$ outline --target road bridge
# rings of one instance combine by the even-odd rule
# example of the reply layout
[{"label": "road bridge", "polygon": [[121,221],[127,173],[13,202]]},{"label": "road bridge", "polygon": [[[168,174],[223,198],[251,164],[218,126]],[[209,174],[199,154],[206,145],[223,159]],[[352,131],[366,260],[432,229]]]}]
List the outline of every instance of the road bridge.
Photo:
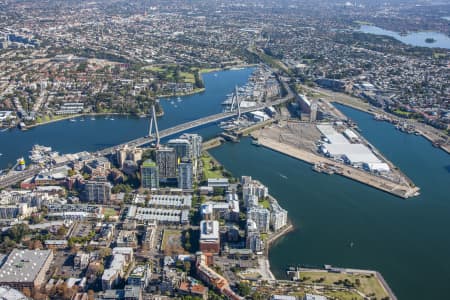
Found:
[{"label": "road bridge", "polygon": [[[166,137],[208,124],[221,121],[239,115],[239,110],[233,110],[235,111],[224,112],[212,115],[174,126],[163,130],[159,132],[160,139]],[[31,167],[21,172],[0,177],[0,189],[7,187],[36,175],[46,168],[39,166],[29,166]],[[117,150],[123,148],[126,144],[130,147],[137,147],[152,143],[156,140],[154,136],[148,136],[139,138],[111,147],[92,153],[92,157],[104,156],[112,154]],[[240,115],[243,114],[263,109],[270,106],[276,106],[284,103],[294,98],[294,95],[292,91],[284,81],[280,81],[283,85],[286,91],[288,92],[286,96],[280,99],[273,101],[259,104],[255,106],[247,108],[240,108]]]}]

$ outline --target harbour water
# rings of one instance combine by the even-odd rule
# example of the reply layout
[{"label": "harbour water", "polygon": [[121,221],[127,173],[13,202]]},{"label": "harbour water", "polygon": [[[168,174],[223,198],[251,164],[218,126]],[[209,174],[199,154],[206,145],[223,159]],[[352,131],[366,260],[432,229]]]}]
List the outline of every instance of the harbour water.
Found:
[{"label": "harbour water", "polygon": [[[441,299],[450,294],[448,282],[450,275],[450,198],[450,156],[437,148],[432,147],[431,143],[419,136],[403,134],[390,124],[376,121],[370,115],[339,105],[341,110],[357,123],[365,137],[406,173],[421,189],[421,196],[404,200],[336,175],[330,176],[313,172],[310,165],[267,149],[252,145],[250,139],[243,139],[239,144],[229,143],[209,151],[236,176],[251,175],[267,185],[272,195],[278,199],[282,207],[288,209],[290,217],[297,229],[276,242],[270,252],[271,267],[276,276],[283,276],[286,267],[294,264],[317,265],[330,264],[338,266],[373,269],[380,271],[391,286],[399,299]],[[114,122],[97,116],[95,122],[86,117],[84,122],[61,121],[34,128],[24,132],[13,130],[0,133],[0,169],[20,156],[26,156],[34,143],[51,146],[57,151],[65,153],[85,150],[92,151],[144,135],[148,129],[148,121],[144,119],[115,116]],[[204,75],[206,91],[202,94],[183,97],[181,102],[175,101],[177,108],[167,100],[162,102],[166,114],[158,121],[161,129],[221,111],[221,103],[236,85],[244,85],[252,70],[244,69],[236,71],[226,71]],[[208,138],[220,131],[216,125],[193,130]]]},{"label": "harbour water", "polygon": [[[97,116],[93,121],[90,117],[76,118],[74,122],[64,120],[32,128],[26,131],[16,129],[0,132],[0,158],[0,169],[4,169],[9,165],[13,165],[18,157],[23,156],[27,159],[28,153],[34,144],[50,146],[56,151],[63,153],[74,153],[80,151],[94,151],[146,135],[148,131],[148,119],[128,116],[114,116],[114,121],[106,116]],[[167,128],[202,117],[221,112],[222,108],[221,103],[226,99],[226,95],[232,92],[236,85],[241,86],[245,84],[254,68],[244,68],[246,69],[212,72],[203,75],[206,88],[203,93],[182,97],[180,102],[175,97],[172,105],[172,99],[162,99],[161,104],[165,112],[164,116],[158,119],[159,130]],[[214,136],[220,130],[215,124],[194,130],[207,138]]]},{"label": "harbour water", "polygon": [[[450,38],[444,34],[436,32],[409,32],[405,35],[401,35],[397,32],[386,30],[376,26],[368,25],[362,25],[359,29],[359,31],[372,34],[389,36],[394,38],[399,41],[403,42],[403,43],[415,46],[435,48],[443,48],[450,49]],[[431,38],[436,41],[432,43],[427,43],[426,40],[427,38]]]},{"label": "harbour water", "polygon": [[357,123],[365,137],[408,175],[421,189],[421,195],[407,200],[401,199],[337,175],[326,175],[313,172],[310,165],[262,147],[253,146],[248,138],[237,144],[226,144],[209,152],[237,177],[244,174],[253,176],[269,186],[270,193],[279,200],[281,206],[287,209],[296,229],[275,243],[270,252],[270,260],[273,273],[278,277],[283,277],[286,267],[299,264],[319,266],[330,264],[337,266],[372,269],[380,271],[399,299],[437,299],[450,293],[450,286],[446,283],[450,275],[450,197],[450,155],[432,146],[430,142],[419,136],[403,134],[390,124],[373,120],[372,116],[343,106],[336,106]]}]

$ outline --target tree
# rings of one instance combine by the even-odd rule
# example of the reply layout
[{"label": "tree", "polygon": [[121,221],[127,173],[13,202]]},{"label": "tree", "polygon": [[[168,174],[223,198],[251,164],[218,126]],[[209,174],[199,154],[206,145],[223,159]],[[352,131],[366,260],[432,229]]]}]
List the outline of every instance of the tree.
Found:
[{"label": "tree", "polygon": [[67,232],[67,228],[64,226],[60,226],[57,231],[57,235],[61,237],[65,236]]},{"label": "tree", "polygon": [[238,292],[241,296],[245,296],[244,297],[249,295],[251,291],[251,289],[249,285],[245,283],[241,282],[237,285]]},{"label": "tree", "polygon": [[26,236],[30,232],[29,228],[27,224],[19,223],[21,224],[14,225],[8,230],[7,235],[13,240],[17,243],[21,242],[21,241],[25,235]]},{"label": "tree", "polygon": [[99,250],[99,254],[100,258],[104,259],[106,257],[110,256],[112,252],[111,249],[112,248],[102,248]]},{"label": "tree", "polygon": [[31,292],[30,288],[26,287],[25,286],[22,290],[22,292],[26,297],[30,298],[31,296]]}]

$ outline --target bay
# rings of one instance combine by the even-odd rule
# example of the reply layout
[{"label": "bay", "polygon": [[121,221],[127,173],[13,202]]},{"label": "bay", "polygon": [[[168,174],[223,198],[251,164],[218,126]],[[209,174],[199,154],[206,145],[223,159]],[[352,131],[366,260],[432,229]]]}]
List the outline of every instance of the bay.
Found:
[{"label": "bay", "polygon": [[399,167],[422,189],[420,196],[405,200],[342,177],[313,172],[310,165],[262,147],[252,146],[249,139],[244,139],[238,144],[226,144],[209,152],[236,176],[250,175],[267,185],[270,192],[288,212],[289,217],[295,225],[295,231],[280,239],[270,250],[270,260],[273,273],[278,277],[284,277],[287,266],[300,264],[318,266],[329,264],[337,266],[377,270],[381,272],[399,299],[438,299],[450,294],[450,286],[446,283],[450,275],[450,179],[450,156],[441,150],[433,147],[430,142],[419,136],[403,134],[390,124],[376,121],[370,115],[341,105],[336,106],[356,122],[366,138]]},{"label": "bay", "polygon": [[[450,38],[444,34],[437,32],[426,31],[418,32],[409,32],[405,35],[401,35],[397,32],[392,31],[383,29],[379,27],[370,25],[362,25],[358,30],[365,33],[380,35],[390,36],[403,43],[410,45],[422,47],[437,48],[443,48],[450,49]],[[436,41],[432,43],[427,43],[426,40],[427,38],[431,38]]]},{"label": "bay", "polygon": [[[0,169],[5,168],[9,165],[13,165],[16,159],[22,156],[27,160],[28,154],[34,144],[38,144],[53,147],[53,150],[63,153],[73,153],[81,151],[94,151],[144,136],[148,133],[149,120],[145,118],[140,118],[129,116],[118,116],[114,115],[112,120],[106,116],[96,116],[96,120],[91,120],[89,116],[82,118],[76,118],[76,122],[64,120],[35,127],[25,131],[14,129],[0,133],[0,159]],[[160,130],[223,111],[220,103],[226,99],[226,95],[232,92],[236,85],[240,86],[246,84],[254,68],[245,68],[243,69],[212,72],[203,75],[206,89],[203,93],[181,97],[181,103],[176,97],[160,100],[165,115],[157,119]],[[214,124],[190,130],[188,132],[196,132],[207,138],[214,136],[220,129]]]}]

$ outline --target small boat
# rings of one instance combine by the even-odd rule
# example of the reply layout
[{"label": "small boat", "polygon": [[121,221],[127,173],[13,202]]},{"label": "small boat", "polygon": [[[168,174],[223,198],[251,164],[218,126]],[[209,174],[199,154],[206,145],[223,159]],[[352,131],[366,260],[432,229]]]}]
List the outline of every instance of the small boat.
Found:
[{"label": "small boat", "polygon": [[4,154],[0,153],[0,157],[1,156]]},{"label": "small boat", "polygon": [[95,117],[91,117],[90,120],[96,120]]},{"label": "small boat", "polygon": [[177,108],[178,107],[175,103],[174,107]]},{"label": "small boat", "polygon": [[82,122],[84,122],[86,120],[83,118],[79,120]]},{"label": "small boat", "polygon": [[109,119],[112,121],[116,120],[112,117]]},{"label": "small boat", "polygon": [[279,176],[284,179],[288,179],[288,177],[286,175],[279,173]]},{"label": "small boat", "polygon": [[172,100],[170,103],[170,104],[174,105],[176,103]]},{"label": "small boat", "polygon": [[68,121],[72,122],[76,122],[76,119],[72,118]]},{"label": "small boat", "polygon": [[177,99],[177,101],[181,102],[179,101],[181,101],[181,97],[178,96]]},{"label": "small boat", "polygon": [[216,73],[214,73],[214,77],[218,77],[218,74]]},{"label": "small boat", "polygon": [[257,140],[252,140],[251,144],[255,146],[261,146],[260,142]]},{"label": "small boat", "polygon": [[354,244],[353,242],[350,242],[350,246],[349,244],[350,248],[353,248]]}]

